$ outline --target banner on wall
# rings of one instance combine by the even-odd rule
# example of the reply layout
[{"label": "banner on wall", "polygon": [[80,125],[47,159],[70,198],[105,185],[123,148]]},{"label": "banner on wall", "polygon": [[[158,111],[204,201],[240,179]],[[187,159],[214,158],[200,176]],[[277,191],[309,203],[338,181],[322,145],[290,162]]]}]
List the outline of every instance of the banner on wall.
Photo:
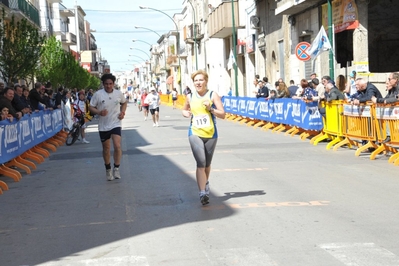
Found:
[{"label": "banner on wall", "polygon": [[20,155],[29,149],[52,137],[60,131],[62,130],[63,124],[62,111],[59,109],[52,111],[42,111],[33,113],[30,115],[25,115],[19,120],[15,119],[12,123],[8,120],[0,121],[0,163],[2,164],[7,162]]},{"label": "banner on wall", "polygon": [[225,112],[246,117],[267,121],[267,122],[280,123],[292,126],[296,126],[303,129],[320,131],[323,127],[322,117],[320,115],[317,102],[307,103],[301,100],[291,99],[277,99],[269,100],[246,97],[234,97],[224,96],[222,100],[225,110]]},{"label": "banner on wall", "polygon": [[[358,11],[357,6],[354,0],[334,0],[332,3],[332,10],[333,18],[334,32],[337,33],[347,30],[357,29],[359,25],[358,16]],[[326,30],[328,27],[328,4],[324,4],[322,7],[322,24]]]}]

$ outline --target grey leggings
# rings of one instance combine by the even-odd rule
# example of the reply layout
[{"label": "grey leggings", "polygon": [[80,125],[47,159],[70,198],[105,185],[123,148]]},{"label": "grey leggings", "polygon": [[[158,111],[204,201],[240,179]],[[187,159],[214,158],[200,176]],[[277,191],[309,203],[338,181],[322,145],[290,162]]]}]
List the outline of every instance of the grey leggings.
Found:
[{"label": "grey leggings", "polygon": [[216,137],[215,139],[201,138],[195,135],[191,135],[190,137],[189,135],[189,141],[192,151],[194,157],[197,163],[197,168],[201,168],[210,167],[216,145],[217,141]]}]

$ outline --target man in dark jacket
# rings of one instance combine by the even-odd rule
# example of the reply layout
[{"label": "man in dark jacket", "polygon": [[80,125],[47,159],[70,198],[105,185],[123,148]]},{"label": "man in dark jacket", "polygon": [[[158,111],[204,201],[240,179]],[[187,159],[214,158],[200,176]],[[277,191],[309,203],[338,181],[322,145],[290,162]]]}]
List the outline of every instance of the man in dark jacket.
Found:
[{"label": "man in dark jacket", "polygon": [[44,98],[40,95],[40,90],[42,89],[42,85],[40,82],[36,82],[38,83],[35,83],[34,89],[31,90],[29,96],[31,103],[31,107],[32,111],[34,111],[39,110],[39,102],[45,105],[46,103]]},{"label": "man in dark jacket", "polygon": [[56,108],[60,108],[61,106],[61,104],[63,96],[64,89],[62,86],[58,88],[58,91],[55,97],[55,106]]},{"label": "man in dark jacket", "polygon": [[24,114],[29,113],[29,108],[21,99],[23,90],[20,84],[15,84],[14,87],[14,97],[12,101],[12,104],[14,108],[17,112],[21,112]]},{"label": "man in dark jacket", "polygon": [[377,98],[382,98],[382,95],[378,89],[372,83],[368,82],[362,78],[358,78],[357,80],[356,78],[356,87],[358,91],[358,93],[357,98],[353,100],[353,104],[366,103],[364,102],[371,101],[371,100],[373,96]]},{"label": "man in dark jacket", "polygon": [[395,72],[390,74],[386,82],[386,89],[388,92],[386,96],[384,97],[378,97],[372,96],[371,100],[375,103],[379,103],[390,104],[394,103],[398,101],[399,89],[399,72]]},{"label": "man in dark jacket", "polygon": [[345,98],[344,94],[337,88],[331,83],[327,83],[327,84],[325,87],[325,98],[327,102],[330,102],[334,100],[344,100]]},{"label": "man in dark jacket", "polygon": [[[386,82],[386,90],[388,91],[387,95],[383,98],[384,97],[378,97],[372,96],[371,100],[375,103],[390,104],[398,102],[399,88],[399,72],[395,72],[390,74]],[[386,138],[383,142],[383,143],[387,143],[391,141],[389,124],[387,124],[386,133]]]},{"label": "man in dark jacket", "polygon": [[263,81],[262,80],[258,80],[258,84],[259,88],[257,94],[256,93],[256,98],[267,98],[269,95],[269,91],[267,87],[265,86]]}]

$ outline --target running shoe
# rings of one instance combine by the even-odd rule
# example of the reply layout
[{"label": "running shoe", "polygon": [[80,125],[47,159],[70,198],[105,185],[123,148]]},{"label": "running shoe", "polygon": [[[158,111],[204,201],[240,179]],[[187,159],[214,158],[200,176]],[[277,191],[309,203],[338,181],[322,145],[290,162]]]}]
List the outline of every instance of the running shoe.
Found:
[{"label": "running shoe", "polygon": [[200,200],[203,206],[204,205],[210,204],[209,203],[209,195],[205,194],[200,196]]},{"label": "running shoe", "polygon": [[119,173],[119,168],[114,168],[113,171],[113,175],[115,179],[121,179],[120,172]]},{"label": "running shoe", "polygon": [[106,176],[108,181],[110,181],[114,180],[114,175],[113,177],[111,169],[106,169]]}]

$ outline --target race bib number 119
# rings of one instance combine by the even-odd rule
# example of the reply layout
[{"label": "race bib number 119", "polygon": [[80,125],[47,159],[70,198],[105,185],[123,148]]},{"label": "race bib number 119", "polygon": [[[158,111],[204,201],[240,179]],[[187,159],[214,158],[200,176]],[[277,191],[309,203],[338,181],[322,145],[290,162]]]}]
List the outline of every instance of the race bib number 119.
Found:
[{"label": "race bib number 119", "polygon": [[211,126],[209,116],[207,115],[197,115],[193,117],[193,126],[197,128],[202,128],[209,127]]}]

